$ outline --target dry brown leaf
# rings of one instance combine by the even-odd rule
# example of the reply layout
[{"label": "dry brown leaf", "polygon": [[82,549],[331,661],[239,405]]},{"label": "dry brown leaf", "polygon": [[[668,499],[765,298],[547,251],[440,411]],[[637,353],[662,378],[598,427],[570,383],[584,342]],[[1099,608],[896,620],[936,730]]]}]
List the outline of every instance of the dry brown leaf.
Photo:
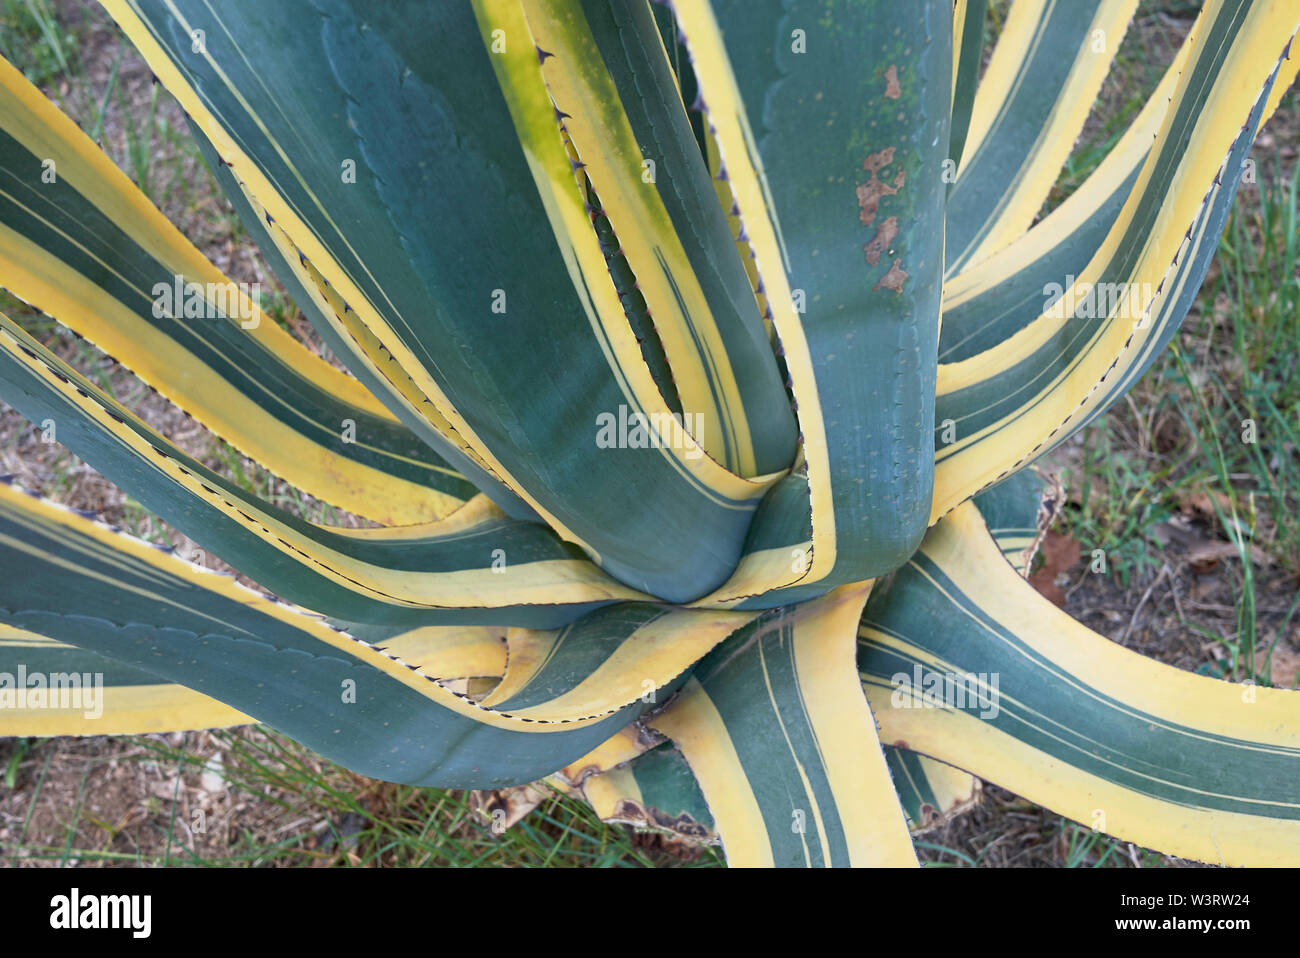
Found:
[{"label": "dry brown leaf", "polygon": [[[1208,539],[1184,520],[1180,521],[1158,523],[1151,527],[1151,532],[1165,547],[1168,558],[1187,563],[1191,570],[1198,574],[1205,574],[1211,571],[1225,558],[1236,558],[1239,553],[1235,544],[1224,540]],[[1252,544],[1250,548],[1251,563],[1261,567],[1270,565],[1272,560],[1264,550]]]},{"label": "dry brown leaf", "polygon": [[497,834],[511,827],[542,803],[548,796],[544,790],[532,784],[499,789],[475,791],[469,793],[471,807],[487,820]]},{"label": "dry brown leaf", "polygon": [[[1273,686],[1283,688],[1295,688],[1300,680],[1300,654],[1284,642],[1278,642],[1271,655],[1271,681]],[[1257,650],[1255,666],[1257,672],[1263,672],[1269,664],[1269,654],[1267,648]]]},{"label": "dry brown leaf", "polygon": [[1059,607],[1064,607],[1066,599],[1063,589],[1068,571],[1079,562],[1081,555],[1080,545],[1071,535],[1049,530],[1044,537],[1040,549],[1043,560],[1042,565],[1029,576],[1029,582],[1041,594]]},{"label": "dry brown leaf", "polygon": [[1214,490],[1209,491],[1199,490],[1181,499],[1179,503],[1179,508],[1182,513],[1191,517],[1199,517],[1217,524],[1218,516],[1215,510],[1215,503],[1223,513],[1231,513],[1232,505],[1230,497],[1222,492]]}]

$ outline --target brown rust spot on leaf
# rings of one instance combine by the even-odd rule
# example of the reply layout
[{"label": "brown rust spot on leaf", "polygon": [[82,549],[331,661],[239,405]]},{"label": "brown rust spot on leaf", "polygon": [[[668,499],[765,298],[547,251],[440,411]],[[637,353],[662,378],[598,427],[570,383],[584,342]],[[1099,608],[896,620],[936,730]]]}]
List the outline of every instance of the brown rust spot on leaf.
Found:
[{"label": "brown rust spot on leaf", "polygon": [[904,282],[908,277],[908,273],[900,268],[901,259],[895,259],[890,269],[874,286],[872,290],[879,290],[884,287],[898,293],[902,292]]},{"label": "brown rust spot on leaf", "polygon": [[863,160],[863,169],[874,174],[892,162],[895,151],[895,147],[888,147],[869,155]]},{"label": "brown rust spot on leaf", "polygon": [[882,197],[896,195],[905,182],[905,171],[899,170],[894,178],[892,186],[879,178],[878,172],[893,161],[895,147],[888,147],[882,150],[867,156],[863,161],[863,169],[869,173],[869,180],[856,187],[857,200],[860,208],[860,220],[863,225],[873,225]]},{"label": "brown rust spot on leaf", "polygon": [[647,749],[655,746],[665,741],[665,737],[647,726],[637,722],[633,724],[635,731],[637,744]]},{"label": "brown rust spot on leaf", "polygon": [[891,64],[885,72],[886,89],[884,93],[884,97],[890,99],[898,99],[901,95],[901,88],[899,84],[896,65]]},{"label": "brown rust spot on leaf", "polygon": [[707,841],[711,836],[708,828],[696,820],[688,813],[684,812],[675,818],[656,808],[647,808],[630,799],[621,799],[615,809],[614,819],[636,825],[666,831],[678,836],[696,841]]},{"label": "brown rust spot on leaf", "polygon": [[866,261],[873,266],[878,265],[881,257],[890,247],[899,232],[897,217],[890,216],[879,225],[875,237],[864,246]]},{"label": "brown rust spot on leaf", "polygon": [[[874,224],[883,198],[898,194],[905,184],[906,174],[903,169],[897,169],[890,184],[887,172],[883,180],[879,174],[894,161],[895,147],[887,147],[867,156],[863,161],[863,168],[869,175],[868,182],[857,185],[856,190],[860,213],[860,221],[866,227]],[[863,247],[867,264],[877,267],[883,255],[893,255],[892,245],[900,233],[898,217],[890,216],[880,223],[873,238]],[[872,289],[878,290],[884,287],[900,294],[908,273],[901,269],[901,259],[895,259],[892,266]]]},{"label": "brown rust spot on leaf", "polygon": [[570,781],[572,785],[579,786],[590,776],[601,773],[604,770],[597,764],[589,764],[578,770]]}]

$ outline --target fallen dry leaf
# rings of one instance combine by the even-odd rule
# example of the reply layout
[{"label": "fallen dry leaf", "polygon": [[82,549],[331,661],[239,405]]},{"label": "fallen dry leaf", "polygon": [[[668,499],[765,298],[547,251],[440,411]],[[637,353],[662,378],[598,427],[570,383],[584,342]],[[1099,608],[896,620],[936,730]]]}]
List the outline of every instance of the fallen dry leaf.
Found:
[{"label": "fallen dry leaf", "polygon": [[1071,535],[1049,530],[1044,537],[1039,552],[1043,559],[1042,565],[1029,576],[1029,582],[1041,594],[1059,607],[1064,607],[1066,599],[1063,589],[1065,574],[1079,562],[1081,555],[1080,545]]},{"label": "fallen dry leaf", "polygon": [[[1225,558],[1234,558],[1238,556],[1238,550],[1235,544],[1227,541],[1207,538],[1184,521],[1159,522],[1151,527],[1151,534],[1162,543],[1169,558],[1187,563],[1192,572],[1203,574],[1210,572]],[[1252,544],[1249,548],[1251,561],[1254,565],[1263,567],[1271,564],[1271,559],[1265,551]]]},{"label": "fallen dry leaf", "polygon": [[1230,497],[1223,492],[1200,490],[1180,499],[1179,508],[1182,513],[1191,517],[1200,517],[1217,524],[1218,517],[1214,507],[1216,503],[1224,513],[1230,513],[1232,506]]},{"label": "fallen dry leaf", "polygon": [[[1300,654],[1295,651],[1286,643],[1280,641],[1272,651],[1271,660],[1271,681],[1273,686],[1283,688],[1295,688],[1300,680]],[[1257,672],[1263,672],[1269,664],[1269,656],[1267,648],[1257,650],[1255,666]]]},{"label": "fallen dry leaf", "polygon": [[545,791],[531,784],[500,789],[475,791],[469,793],[471,807],[487,820],[497,834],[513,826],[544,801],[548,796]]}]

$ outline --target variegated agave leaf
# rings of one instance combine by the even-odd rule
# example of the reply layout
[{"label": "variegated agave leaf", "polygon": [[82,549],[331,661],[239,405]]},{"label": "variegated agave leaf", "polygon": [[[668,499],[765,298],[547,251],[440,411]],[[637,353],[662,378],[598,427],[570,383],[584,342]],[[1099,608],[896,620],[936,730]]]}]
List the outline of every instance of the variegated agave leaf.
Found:
[{"label": "variegated agave leaf", "polygon": [[915,865],[911,836],[972,804],[985,778],[1078,821],[1170,854],[1229,864],[1300,863],[1300,693],[1240,687],[1154,664],[1083,628],[1036,594],[1021,574],[1059,500],[1027,466],[1098,416],[1136,380],[1177,330],[1215,251],[1251,141],[1293,81],[1300,0],[1209,0],[1160,85],[1098,168],[1051,214],[1037,218],[1109,69],[1137,0],[1016,0],[983,72],[984,0],[451,0],[447,2],[104,0],[105,7],[187,114],[200,149],[270,267],[348,374],[288,336],[173,227],[77,126],[0,60],[0,284],[100,348],[272,475],[375,524],[362,530],[307,521],[198,462],[8,319],[0,316],[0,395],[158,516],[278,596],[273,599],[7,484],[0,487],[0,673],[103,673],[103,714],[92,718],[16,693],[0,714],[0,734],[139,732],[264,722],[360,773],[401,782],[499,790],[482,808],[517,819],[537,796],[507,789],[537,780],[589,800],[603,818],[721,845],[738,865]]}]

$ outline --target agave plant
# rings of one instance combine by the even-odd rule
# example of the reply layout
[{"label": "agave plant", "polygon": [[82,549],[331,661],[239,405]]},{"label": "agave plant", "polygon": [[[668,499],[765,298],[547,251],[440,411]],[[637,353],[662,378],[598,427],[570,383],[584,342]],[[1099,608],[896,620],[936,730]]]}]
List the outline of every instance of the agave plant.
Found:
[{"label": "agave plant", "polygon": [[[1016,0],[983,72],[984,0],[449,0],[445,2],[104,0],[110,14],[185,111],[200,148],[244,225],[329,352],[309,350],[198,252],[84,134],[7,63],[0,66],[0,284],[111,356],[271,475],[368,521],[362,529],[307,522],[196,461],[7,318],[0,319],[0,396],[152,512],[264,587],[274,598],[9,485],[0,487],[3,734],[127,733],[263,722],[359,773],[405,783],[488,789],[541,780],[589,799],[602,817],[721,843],[732,865],[915,865],[911,835],[972,803],[984,778],[1087,826],[1170,854],[1225,864],[1300,863],[1300,693],[1213,680],[1152,662],[1082,627],[1032,590],[1023,574],[1058,497],[1029,465],[1103,413],[1176,333],[1212,257],[1254,136],[1295,77],[1300,1],[1209,0],[1153,96],[1092,174],[1048,216],[1038,215],[1085,122],[1137,0]],[[73,676],[101,675],[100,716],[64,707]]]}]

